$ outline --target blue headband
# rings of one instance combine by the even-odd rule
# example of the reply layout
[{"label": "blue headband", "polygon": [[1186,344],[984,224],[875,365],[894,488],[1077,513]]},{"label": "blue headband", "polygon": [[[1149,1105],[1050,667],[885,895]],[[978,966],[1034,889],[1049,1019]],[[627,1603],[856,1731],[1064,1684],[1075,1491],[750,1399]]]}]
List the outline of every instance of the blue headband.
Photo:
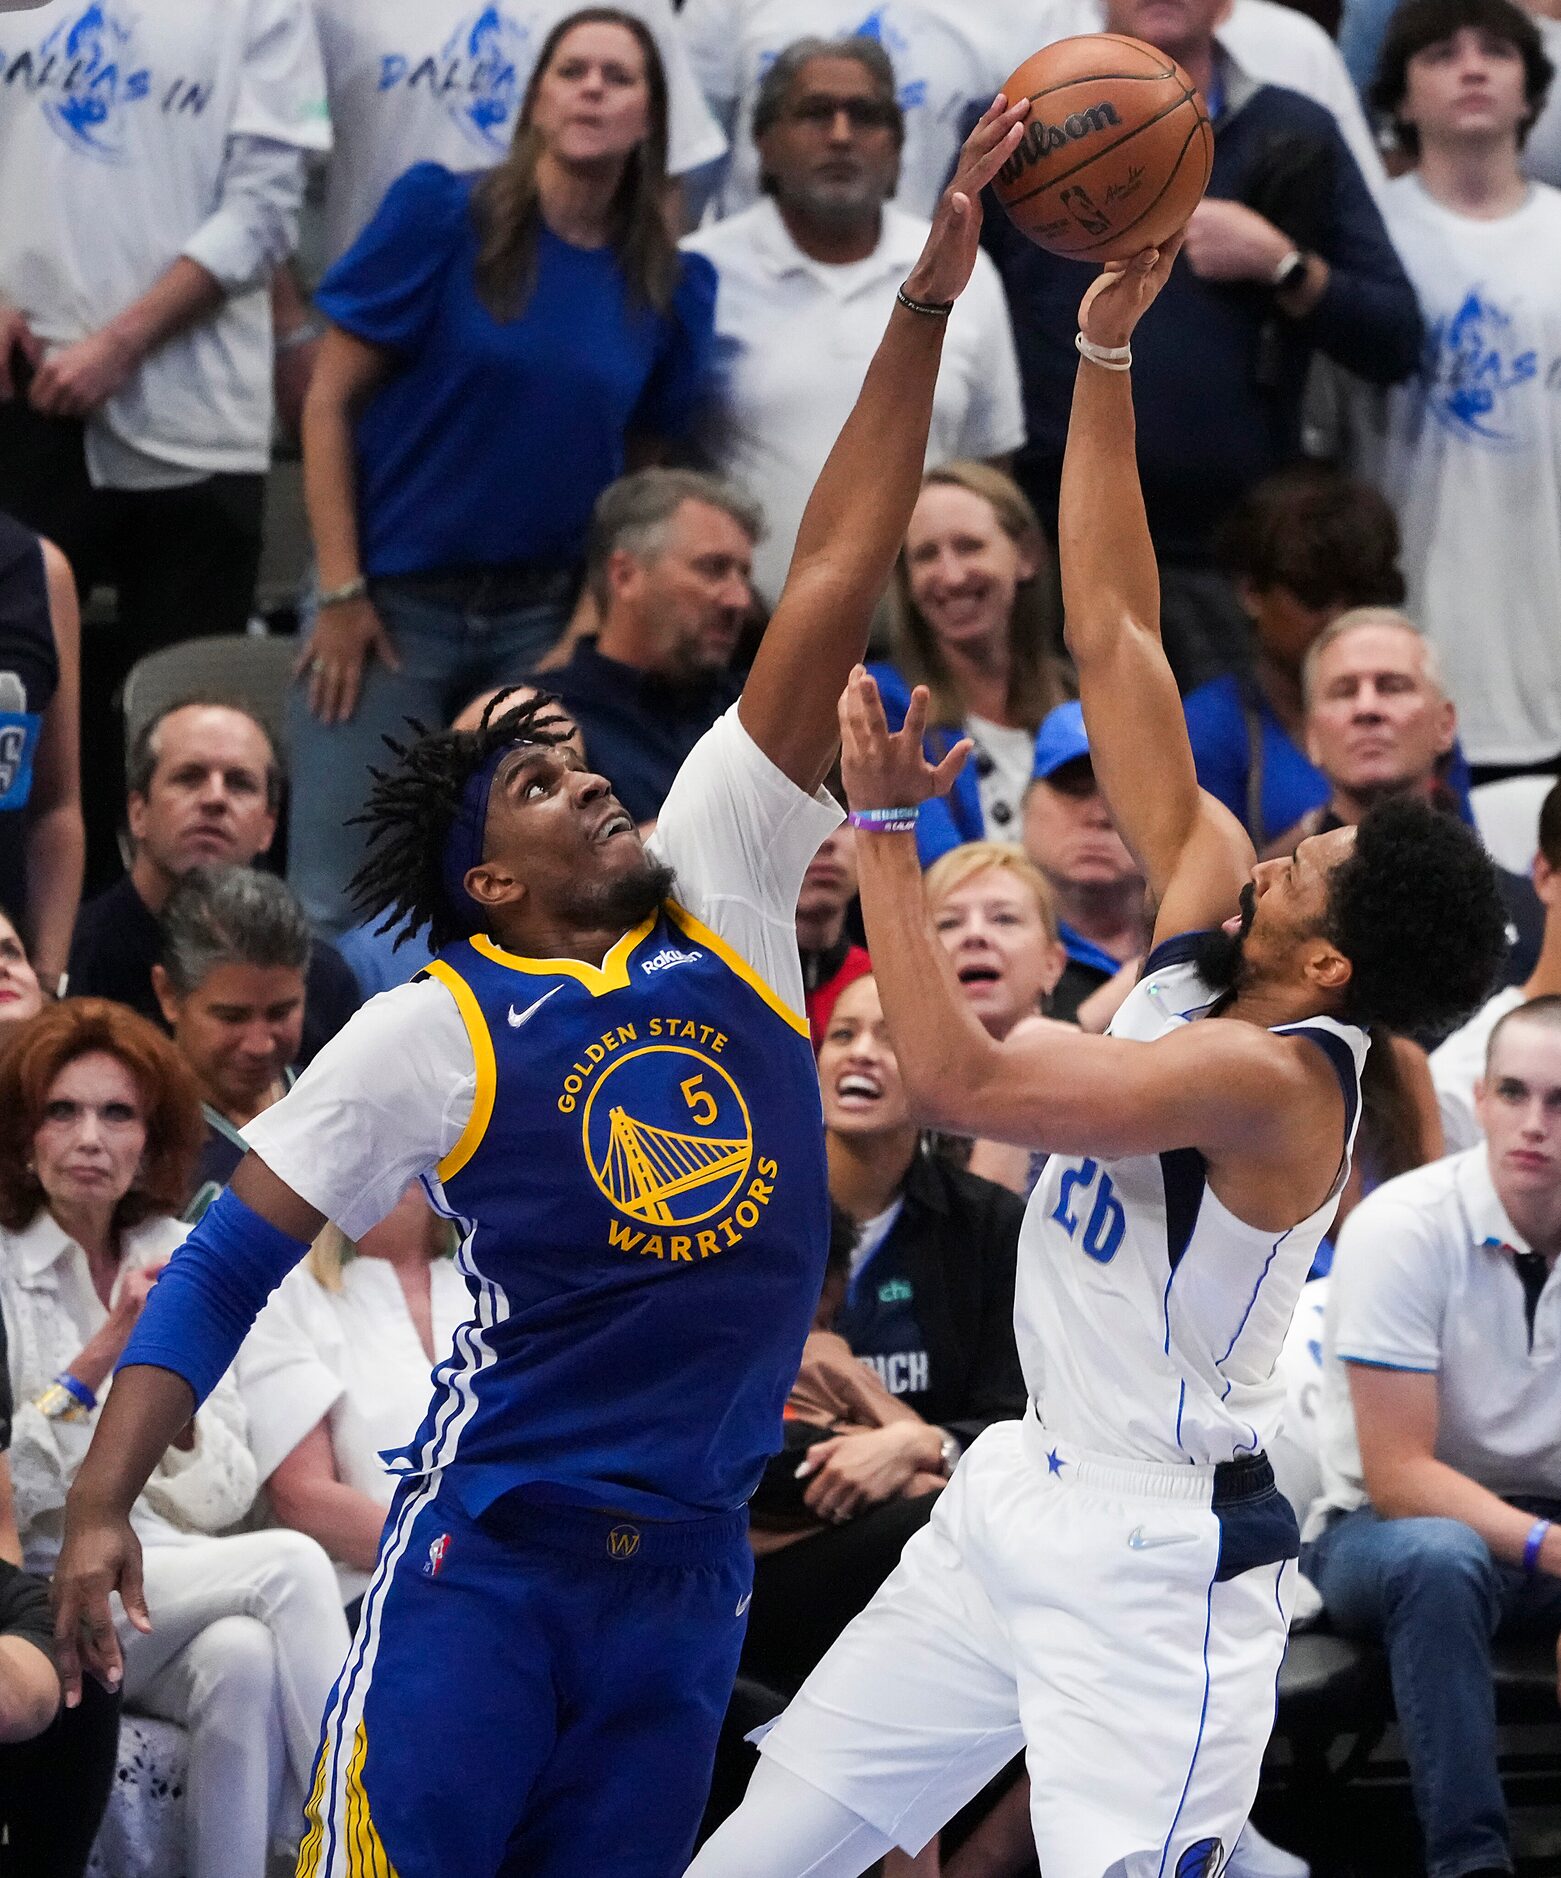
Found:
[{"label": "blue headband", "polygon": [[523,740],[519,740],[497,747],[466,782],[448,834],[442,867],[443,885],[451,908],[464,919],[476,904],[467,892],[464,884],[466,874],[482,860],[489,800],[493,781],[502,762]]}]

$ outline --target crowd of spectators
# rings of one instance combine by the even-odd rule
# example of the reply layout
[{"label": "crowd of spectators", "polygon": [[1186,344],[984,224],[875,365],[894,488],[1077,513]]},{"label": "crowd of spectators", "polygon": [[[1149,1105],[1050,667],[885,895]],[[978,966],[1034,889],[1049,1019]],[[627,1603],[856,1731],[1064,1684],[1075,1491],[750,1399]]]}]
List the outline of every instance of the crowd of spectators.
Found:
[{"label": "crowd of spectators", "polygon": [[[0,9],[0,1068],[0,1860],[78,1878],[106,1805],[134,1806],[136,1781],[115,1774],[122,1714],[175,1722],[186,1741],[172,1878],[264,1878],[271,1844],[295,1839],[320,1717],[373,1563],[392,1483],[378,1457],[408,1440],[469,1302],[446,1224],[416,1183],[356,1244],[327,1226],[136,1505],[153,1630],[123,1613],[124,1685],[60,1709],[44,1598],[67,1490],[150,1285],[245,1154],[244,1133],[364,1002],[429,962],[426,931],[395,948],[355,908],[370,771],[407,726],[472,728],[499,689],[550,690],[581,753],[648,832],[688,754],[733,701],[785,580],[802,513],[973,120],[1021,59],[1062,36],[1104,30],[1149,39],[1197,80],[1215,123],[1213,176],[1171,281],[1134,340],[1138,452],[1172,658],[1200,779],[1271,856],[1405,794],[1494,832],[1500,795],[1510,957],[1488,1003],[1453,1035],[1375,1039],[1355,1170],[1301,1317],[1321,1351],[1320,1408],[1286,1432],[1314,1469],[1304,1565],[1337,1629],[1385,1644],[1432,1878],[1511,1871],[1491,1693],[1492,1637],[1561,1631],[1561,409],[1561,9],[1554,0],[1346,0],[1337,33],[1276,0],[460,0],[246,0],[134,10],[106,0],[15,0]],[[1143,963],[1152,909],[1097,783],[1063,640],[1055,523],[1085,265],[1042,252],[989,204],[976,274],[948,324],[919,498],[875,626],[873,669],[892,725],[926,685],[930,757],[969,740],[970,761],[917,828],[929,912],[969,1006],[994,1037],[1050,1021],[1104,1031]],[[1030,1151],[923,1133],[907,1104],[855,905],[854,833],[820,848],[795,910],[836,1217],[830,1273],[752,1524],[757,1573],[742,1674],[784,1698],[881,1582],[979,1431],[1026,1408],[1010,1320]],[[266,628],[286,697],[193,681],[130,722],[125,681],[148,654]],[[902,1873],[1027,1872],[1022,1775],[1013,1769],[978,1817]],[[262,619],[259,570],[301,477],[307,566],[289,603]],[[1232,1855],[1231,1878],[1306,1871],[1250,1833]]]}]

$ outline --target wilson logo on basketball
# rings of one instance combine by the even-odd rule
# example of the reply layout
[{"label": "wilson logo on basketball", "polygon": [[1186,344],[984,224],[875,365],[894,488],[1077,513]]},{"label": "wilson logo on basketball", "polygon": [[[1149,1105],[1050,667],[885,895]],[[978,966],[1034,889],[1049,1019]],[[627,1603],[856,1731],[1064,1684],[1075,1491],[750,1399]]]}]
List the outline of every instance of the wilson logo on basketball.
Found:
[{"label": "wilson logo on basketball", "polygon": [[1070,115],[1060,124],[1048,124],[1038,119],[1033,119],[1018,147],[999,172],[999,183],[1012,185],[1045,156],[1111,127],[1120,127],[1121,120],[1115,107],[1107,102],[1101,102],[1087,109]]}]

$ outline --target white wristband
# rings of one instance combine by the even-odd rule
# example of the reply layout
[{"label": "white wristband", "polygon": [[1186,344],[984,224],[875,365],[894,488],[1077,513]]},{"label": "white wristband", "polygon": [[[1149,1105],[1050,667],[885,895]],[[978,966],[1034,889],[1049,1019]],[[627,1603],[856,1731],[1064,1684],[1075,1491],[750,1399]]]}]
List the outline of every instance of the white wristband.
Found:
[{"label": "white wristband", "polygon": [[1083,358],[1105,369],[1120,372],[1128,371],[1132,365],[1132,346],[1109,347],[1100,346],[1091,341],[1080,331],[1076,336],[1076,348]]}]

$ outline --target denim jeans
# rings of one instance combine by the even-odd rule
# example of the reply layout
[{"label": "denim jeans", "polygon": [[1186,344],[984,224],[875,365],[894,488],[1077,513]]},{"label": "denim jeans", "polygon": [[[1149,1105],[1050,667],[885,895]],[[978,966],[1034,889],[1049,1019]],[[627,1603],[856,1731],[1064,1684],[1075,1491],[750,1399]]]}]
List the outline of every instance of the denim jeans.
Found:
[{"label": "denim jeans", "polygon": [[[1453,1878],[1486,1868],[1511,1869],[1508,1822],[1499,1780],[1491,1642],[1496,1635],[1555,1634],[1561,1629],[1561,1579],[1542,1575],[1527,1580],[1520,1569],[1494,1559],[1484,1540],[1462,1521],[1435,1516],[1386,1520],[1369,1507],[1339,1517],[1303,1553],[1302,1570],[1316,1584],[1333,1625],[1343,1633],[1380,1641],[1388,1654],[1393,1693],[1431,1878]],[[1561,1519],[1561,1508],[1533,1504],[1535,1510]]]},{"label": "denim jeans", "polygon": [[[386,763],[385,736],[406,737],[409,718],[431,731],[443,728],[479,691],[523,679],[560,636],[573,600],[573,580],[563,574],[532,603],[504,608],[484,606],[481,579],[476,576],[466,605],[435,601],[396,580],[373,580],[369,592],[403,664],[396,672],[376,658],[365,667],[361,697],[351,720],[327,727],[309,712],[307,673],[293,685],[287,702],[287,737],[291,786],[288,879],[316,931],[333,937],[357,922],[346,889],[366,853],[365,831],[348,823],[363,808],[370,785],[369,767]],[[312,629],[314,610],[312,593],[303,607],[302,633]]]}]

